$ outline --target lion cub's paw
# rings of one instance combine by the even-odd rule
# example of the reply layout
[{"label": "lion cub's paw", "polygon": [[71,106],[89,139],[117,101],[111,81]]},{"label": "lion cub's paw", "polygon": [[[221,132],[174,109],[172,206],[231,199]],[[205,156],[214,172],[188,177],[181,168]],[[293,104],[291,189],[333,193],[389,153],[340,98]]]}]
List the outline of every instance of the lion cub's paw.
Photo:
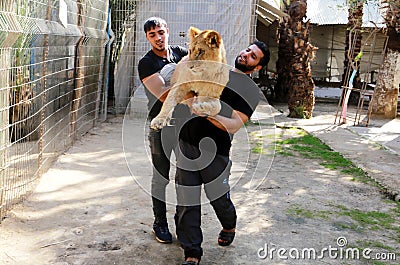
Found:
[{"label": "lion cub's paw", "polygon": [[219,113],[221,109],[221,105],[219,100],[217,99],[209,99],[206,101],[200,101],[193,103],[192,109],[193,107],[194,112],[201,114],[206,114],[210,116],[214,116]]},{"label": "lion cub's paw", "polygon": [[167,118],[155,117],[151,122],[150,127],[155,130],[157,130],[161,129],[168,124],[168,123],[170,119],[171,118]]}]

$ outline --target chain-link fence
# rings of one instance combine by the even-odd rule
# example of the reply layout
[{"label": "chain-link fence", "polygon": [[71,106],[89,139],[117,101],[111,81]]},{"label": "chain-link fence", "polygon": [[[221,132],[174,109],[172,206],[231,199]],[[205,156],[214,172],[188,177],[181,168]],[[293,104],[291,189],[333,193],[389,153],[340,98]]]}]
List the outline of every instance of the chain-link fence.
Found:
[{"label": "chain-link fence", "polygon": [[66,150],[77,139],[93,127],[96,121],[102,118],[99,114],[104,114],[105,104],[106,85],[108,73],[104,63],[109,53],[109,37],[107,29],[109,13],[109,4],[107,0],[1,0],[0,5],[0,117],[1,121],[0,134],[0,221],[4,218],[6,210],[29,194],[35,185],[36,181],[62,151]]},{"label": "chain-link fence", "polygon": [[179,45],[187,47],[188,38],[187,33],[190,25],[201,29],[213,29],[221,33],[225,44],[228,64],[232,65],[238,52],[248,46],[255,37],[257,0],[221,0],[217,1],[211,0],[198,1],[194,0],[113,0],[112,5],[113,15],[112,19],[113,27],[116,36],[114,47],[112,67],[114,72],[113,93],[115,113],[124,113],[134,92],[145,98],[138,75],[137,65],[140,59],[151,47],[146,38],[143,29],[143,25],[146,19],[153,16],[163,17],[167,22],[169,30],[169,43],[173,45]]},{"label": "chain-link fence", "polygon": [[71,146],[74,141],[93,127],[96,121],[105,119],[108,113],[124,113],[133,93],[140,96],[137,68],[138,61],[150,48],[143,31],[143,23],[149,16],[160,16],[167,20],[170,30],[170,43],[187,46],[187,31],[191,25],[203,29],[214,29],[222,33],[227,51],[228,63],[232,65],[234,58],[239,51],[247,46],[255,37],[255,13],[257,0],[218,1],[170,0],[1,0],[0,5],[0,163],[0,221],[11,206],[19,202],[32,191],[39,177],[51,164],[59,154]]}]

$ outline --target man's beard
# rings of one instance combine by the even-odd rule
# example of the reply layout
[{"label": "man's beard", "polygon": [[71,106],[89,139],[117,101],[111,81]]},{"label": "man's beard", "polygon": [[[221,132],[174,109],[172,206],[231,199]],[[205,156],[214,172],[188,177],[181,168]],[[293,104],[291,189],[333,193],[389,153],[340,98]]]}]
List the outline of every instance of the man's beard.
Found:
[{"label": "man's beard", "polygon": [[161,52],[165,50],[166,48],[166,44],[164,43],[156,43],[155,48],[159,51]]},{"label": "man's beard", "polygon": [[238,56],[235,61],[235,68],[245,73],[251,71],[253,71],[254,70],[256,66],[249,66],[241,64],[238,62],[239,56]]}]

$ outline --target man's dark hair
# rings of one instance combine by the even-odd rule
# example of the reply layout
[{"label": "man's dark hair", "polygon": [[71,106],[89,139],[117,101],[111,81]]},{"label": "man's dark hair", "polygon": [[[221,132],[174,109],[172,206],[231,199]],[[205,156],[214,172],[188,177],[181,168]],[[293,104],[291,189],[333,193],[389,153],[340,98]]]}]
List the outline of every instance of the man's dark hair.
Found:
[{"label": "man's dark hair", "polygon": [[159,17],[151,17],[147,19],[144,24],[144,32],[146,33],[150,30],[158,26],[160,27],[163,26],[167,27],[167,24],[165,20]]},{"label": "man's dark hair", "polygon": [[262,66],[262,67],[267,66],[270,59],[270,52],[268,46],[264,42],[257,40],[256,40],[251,44],[254,44],[262,51],[264,55],[258,64]]}]

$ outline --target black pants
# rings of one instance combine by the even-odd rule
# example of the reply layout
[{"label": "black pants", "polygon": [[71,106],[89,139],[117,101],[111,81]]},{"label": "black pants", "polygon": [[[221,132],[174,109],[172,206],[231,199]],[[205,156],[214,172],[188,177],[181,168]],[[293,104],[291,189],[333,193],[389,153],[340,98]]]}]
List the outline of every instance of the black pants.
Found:
[{"label": "black pants", "polygon": [[180,140],[179,143],[180,150],[177,155],[176,188],[178,204],[176,208],[175,220],[177,237],[185,253],[185,258],[190,257],[201,258],[202,254],[202,250],[201,246],[203,239],[201,227],[201,206],[200,197],[202,184],[204,184],[204,190],[221,224],[224,229],[231,229],[236,227],[236,223],[237,217],[235,208],[230,198],[230,190],[229,181],[231,162],[228,156],[207,154],[203,151],[202,155],[207,159],[206,164],[204,159],[199,159],[201,154],[198,148]]},{"label": "black pants", "polygon": [[156,130],[150,129],[148,139],[149,139],[153,169],[153,173],[151,186],[151,190],[153,209],[153,213],[155,218],[155,222],[160,223],[166,222],[166,187],[169,182],[170,161],[171,155],[176,143],[175,132],[175,128],[172,126],[167,126],[160,130]]}]

